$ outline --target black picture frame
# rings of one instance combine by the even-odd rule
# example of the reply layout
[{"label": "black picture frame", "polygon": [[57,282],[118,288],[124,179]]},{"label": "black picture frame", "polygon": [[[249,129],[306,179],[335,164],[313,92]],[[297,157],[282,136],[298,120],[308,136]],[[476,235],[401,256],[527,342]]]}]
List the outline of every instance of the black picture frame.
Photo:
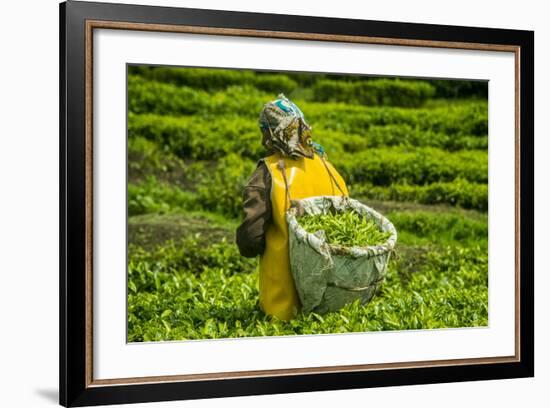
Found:
[{"label": "black picture frame", "polygon": [[[527,377],[534,376],[534,48],[534,33],[530,31],[405,23],[285,15],[68,1],[60,4],[60,252],[60,405],[78,406],[128,403],[313,391]],[[480,44],[517,48],[519,58],[517,128],[522,138],[516,152],[517,181],[516,200],[521,202],[515,245],[521,248],[516,266],[520,271],[517,285],[519,292],[517,303],[519,322],[517,329],[519,358],[514,361],[485,363],[446,364],[382,369],[285,375],[268,375],[252,377],[140,383],[94,385],[89,372],[89,338],[90,324],[88,312],[91,300],[87,282],[86,268],[91,235],[88,212],[90,196],[86,164],[91,152],[86,143],[87,121],[87,106],[86,55],[87,51],[86,32],[90,21],[122,22],[131,24],[178,25],[257,31],[338,36],[368,37],[372,39],[403,40],[410,42]]]}]

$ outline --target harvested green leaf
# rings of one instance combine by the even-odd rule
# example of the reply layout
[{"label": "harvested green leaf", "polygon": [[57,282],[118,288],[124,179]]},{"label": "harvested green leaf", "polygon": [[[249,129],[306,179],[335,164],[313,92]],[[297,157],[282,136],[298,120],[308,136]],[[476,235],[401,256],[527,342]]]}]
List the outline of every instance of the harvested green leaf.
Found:
[{"label": "harvested green leaf", "polygon": [[318,215],[306,215],[299,218],[300,223],[307,232],[314,233],[320,230],[324,231],[326,236],[327,242],[331,244],[346,246],[357,246],[362,247],[384,244],[391,235],[389,232],[382,232],[375,222],[360,215],[352,211],[344,211],[344,212],[332,214],[331,213]]}]

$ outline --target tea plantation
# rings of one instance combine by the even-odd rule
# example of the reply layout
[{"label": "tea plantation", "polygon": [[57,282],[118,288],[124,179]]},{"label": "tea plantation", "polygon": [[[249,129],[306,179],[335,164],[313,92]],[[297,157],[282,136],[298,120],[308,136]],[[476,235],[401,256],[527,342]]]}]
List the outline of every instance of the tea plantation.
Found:
[{"label": "tea plantation", "polygon": [[[483,326],[488,325],[488,225],[487,221],[488,135],[487,84],[464,81],[382,79],[335,75],[130,66],[128,73],[128,274],[128,337],[130,342],[387,330],[426,329]],[[257,260],[240,257],[234,241],[236,227],[240,224],[242,188],[254,169],[256,161],[264,155],[257,120],[263,104],[275,98],[282,91],[299,105],[313,129],[313,137],[326,149],[328,157],[347,182],[351,196],[385,214],[398,229],[398,243],[386,279],[377,295],[368,305],[350,304],[337,313],[300,315],[289,323],[265,316],[259,308]]]}]

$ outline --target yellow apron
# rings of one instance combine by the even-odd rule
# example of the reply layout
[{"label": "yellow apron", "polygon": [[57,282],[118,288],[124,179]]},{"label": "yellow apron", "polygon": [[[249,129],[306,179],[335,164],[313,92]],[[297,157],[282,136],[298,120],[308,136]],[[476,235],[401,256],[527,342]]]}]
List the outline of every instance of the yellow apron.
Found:
[{"label": "yellow apron", "polygon": [[[315,155],[313,159],[301,158],[294,160],[276,153],[264,159],[270,172],[272,180],[271,196],[272,214],[272,221],[266,232],[266,244],[264,253],[260,258],[260,277],[259,281],[260,301],[260,306],[266,314],[275,316],[282,320],[289,320],[296,315],[300,307],[300,301],[294,283],[290,267],[288,235],[288,228],[285,213],[289,206],[283,174],[278,165],[280,160],[284,160],[284,167],[291,199],[294,200],[323,195],[343,195],[338,186],[348,195],[348,191],[343,179],[329,162]],[[330,175],[325,165],[330,169]]]}]

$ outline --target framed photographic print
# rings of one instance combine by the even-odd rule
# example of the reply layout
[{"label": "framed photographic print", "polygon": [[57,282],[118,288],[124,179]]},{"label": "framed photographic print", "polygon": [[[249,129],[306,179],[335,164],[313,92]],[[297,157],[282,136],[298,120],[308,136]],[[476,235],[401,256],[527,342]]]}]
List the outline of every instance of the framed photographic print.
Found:
[{"label": "framed photographic print", "polygon": [[533,153],[534,33],[525,31],[68,1],[60,5],[60,195],[60,404],[77,406],[523,377],[534,376],[533,263]]}]

